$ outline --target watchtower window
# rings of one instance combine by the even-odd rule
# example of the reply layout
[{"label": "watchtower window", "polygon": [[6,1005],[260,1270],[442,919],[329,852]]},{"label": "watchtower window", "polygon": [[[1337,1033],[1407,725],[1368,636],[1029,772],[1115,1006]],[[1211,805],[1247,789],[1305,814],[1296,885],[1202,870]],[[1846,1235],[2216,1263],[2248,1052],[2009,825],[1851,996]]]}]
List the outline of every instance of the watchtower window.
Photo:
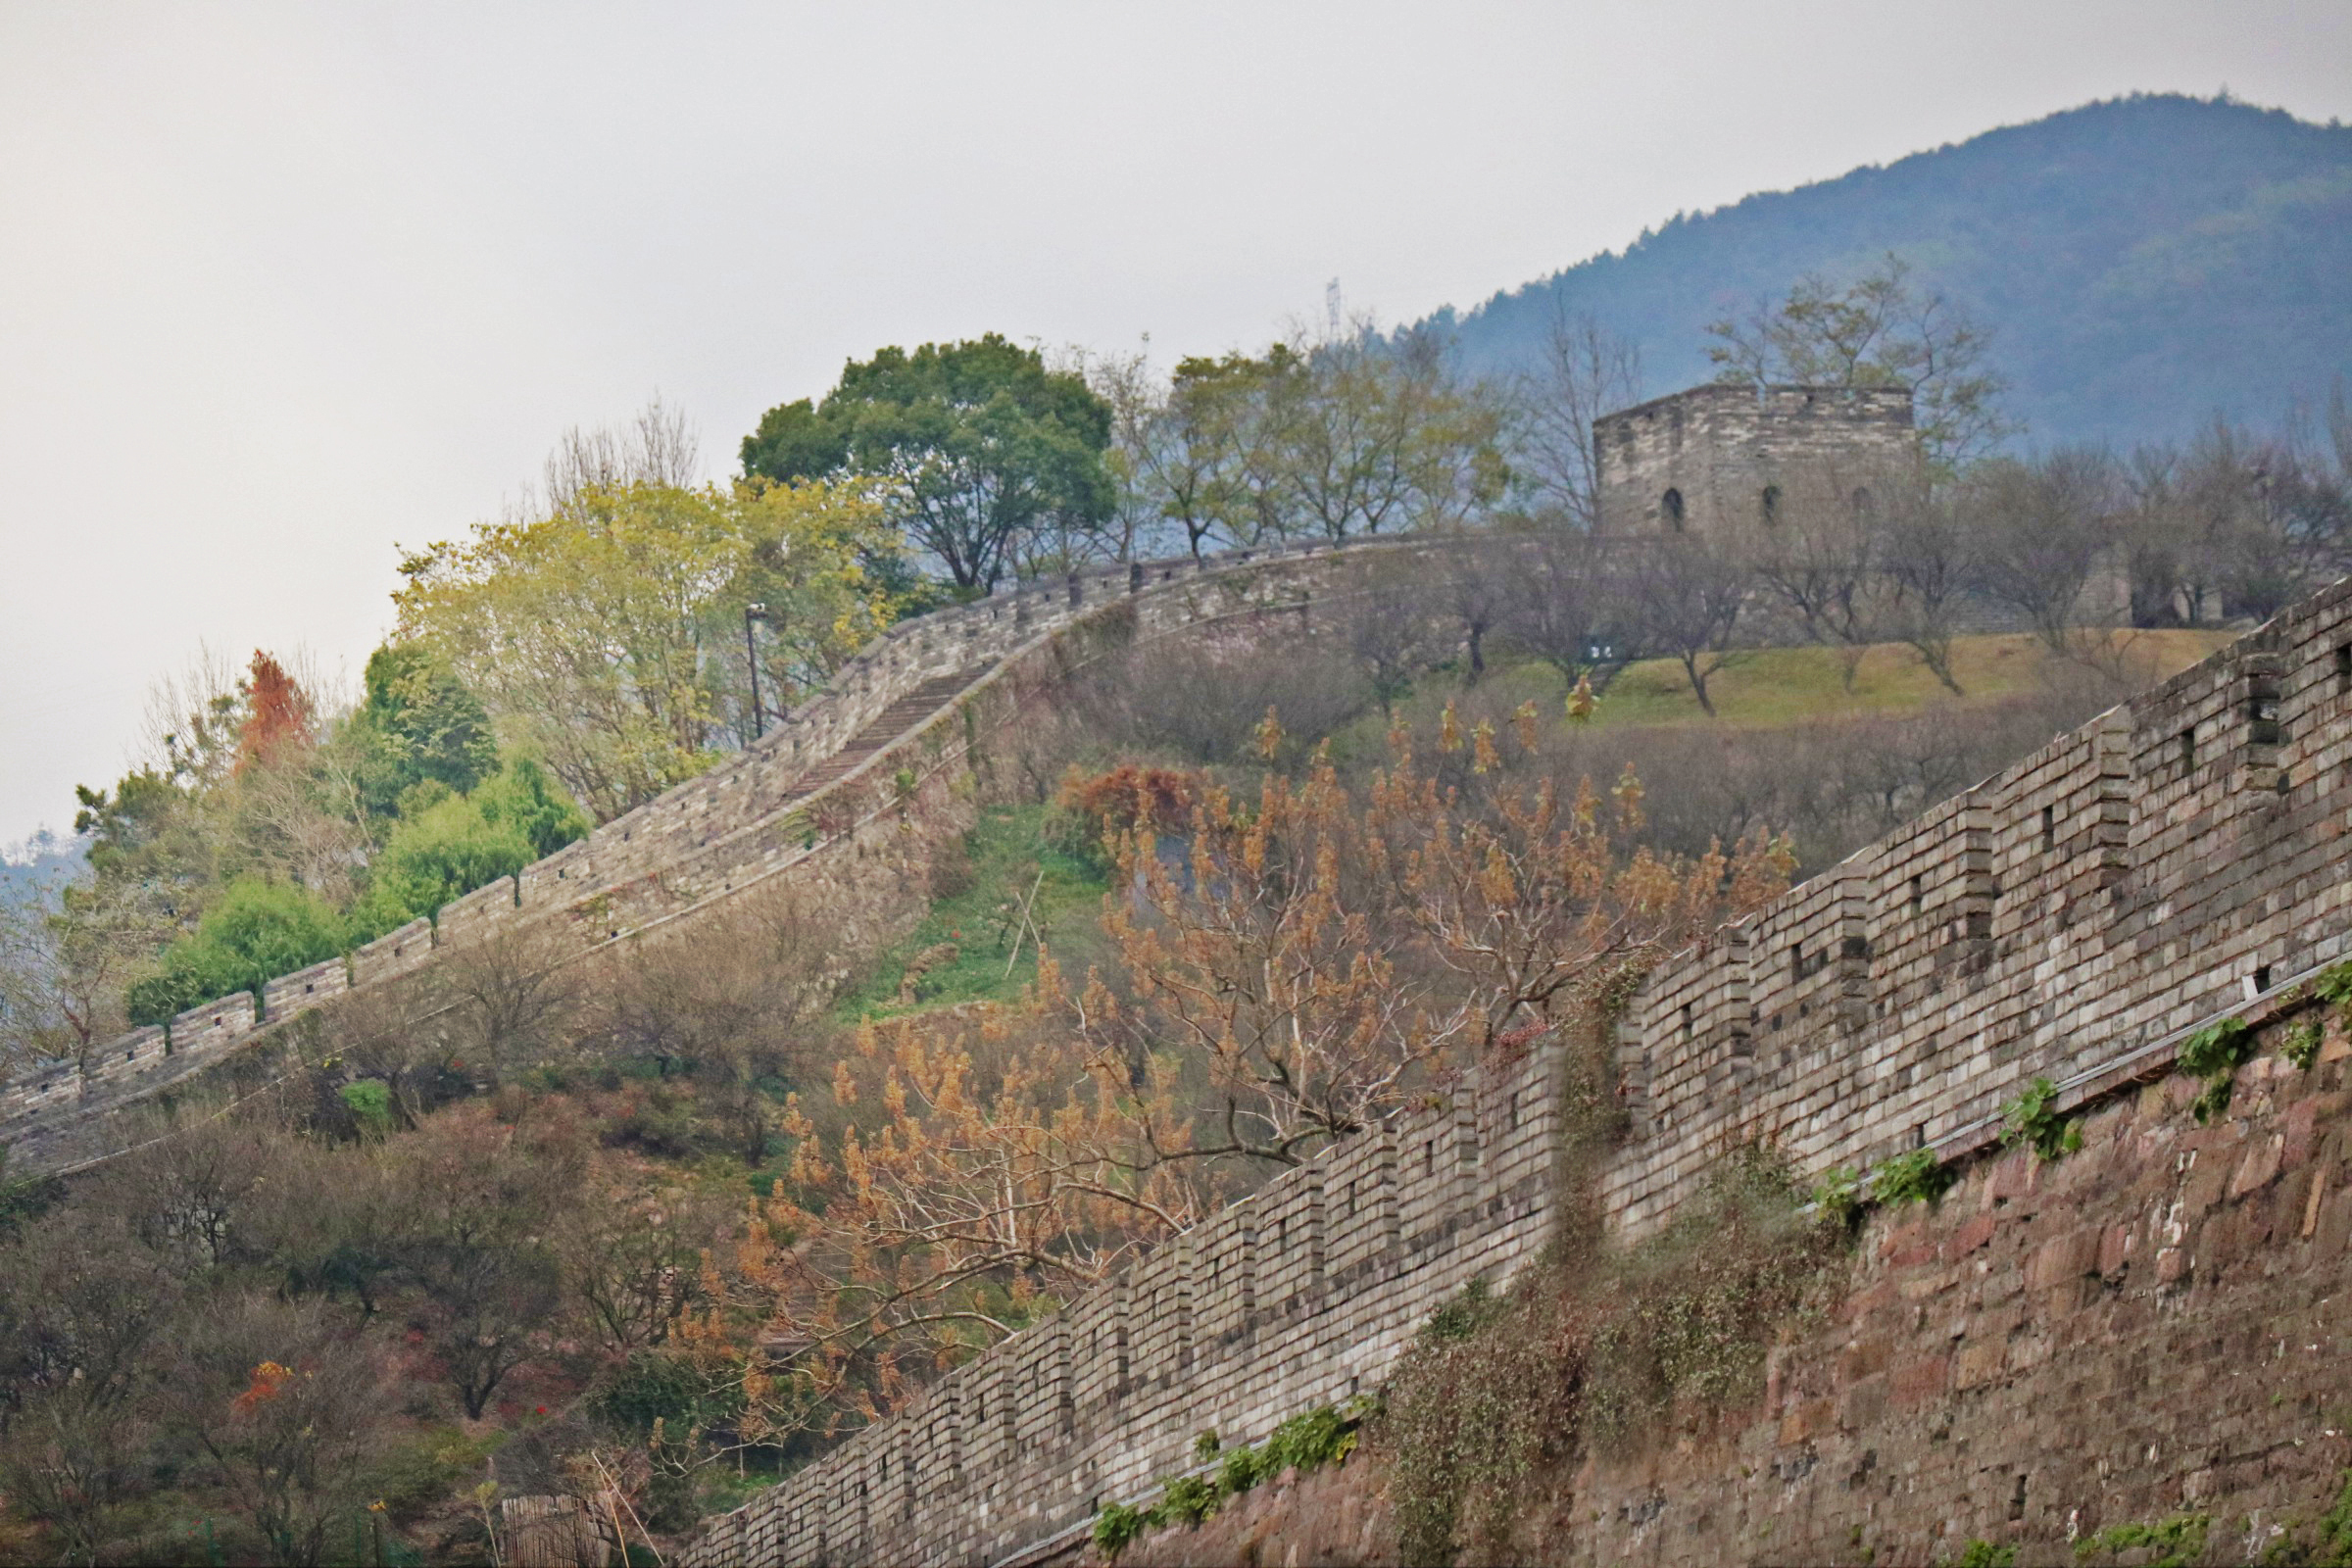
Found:
[{"label": "watchtower window", "polygon": [[1867,520],[1873,516],[1875,502],[1871,491],[1865,486],[1854,489],[1851,495],[1851,504],[1855,516],[1860,519]]},{"label": "watchtower window", "polygon": [[2339,695],[2352,694],[2352,643],[2335,648],[2334,655],[2335,691]]},{"label": "watchtower window", "polygon": [[1670,487],[1664,493],[1661,499],[1661,509],[1663,516],[1670,529],[1679,532],[1683,530],[1686,516],[1685,499],[1679,489]]},{"label": "watchtower window", "polygon": [[1916,914],[1922,910],[1924,904],[1924,875],[1915,874],[1909,878],[1908,892],[1910,910]]},{"label": "watchtower window", "polygon": [[2197,763],[2195,733],[2194,726],[2180,731],[2178,741],[2180,760],[2184,771],[2193,771]]},{"label": "watchtower window", "polygon": [[1767,526],[1776,523],[1779,519],[1782,497],[1781,488],[1776,484],[1769,484],[1763,487],[1760,498],[1761,518]]},{"label": "watchtower window", "polygon": [[2044,805],[2040,811],[2041,846],[2045,854],[2056,848],[2056,828],[2054,807]]}]

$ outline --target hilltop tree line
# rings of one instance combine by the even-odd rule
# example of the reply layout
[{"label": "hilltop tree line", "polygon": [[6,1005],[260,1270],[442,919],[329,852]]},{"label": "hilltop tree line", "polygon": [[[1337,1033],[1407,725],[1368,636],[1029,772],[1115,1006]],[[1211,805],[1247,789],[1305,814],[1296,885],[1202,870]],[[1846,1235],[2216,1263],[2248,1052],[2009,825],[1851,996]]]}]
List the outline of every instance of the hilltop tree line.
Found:
[{"label": "hilltop tree line", "polygon": [[1589,320],[1554,319],[1539,370],[1501,382],[1464,376],[1434,332],[1386,337],[1338,306],[1257,353],[1182,359],[1163,375],[1142,356],[1050,359],[994,335],[849,364],[832,392],[773,408],[741,443],[742,478],[704,484],[692,430],[657,402],[626,429],[571,433],[549,460],[540,490],[499,520],[404,555],[395,627],[351,703],[262,652],[241,671],[208,667],[162,694],[144,760],[110,789],[80,792],[91,872],[0,914],[0,1059],[79,1058],[122,1029],[339,953],[518,867],[707,768],[818,687],[869,637],[904,615],[1082,563],[1409,531],[1480,530],[1432,581],[1397,585],[1348,632],[1385,706],[1421,666],[1460,656],[1475,680],[1494,641],[1601,686],[1629,659],[1671,657],[1711,710],[1710,677],[1743,644],[1801,635],[1838,649],[1850,673],[1866,646],[1905,642],[1954,691],[1950,639],[1989,605],[2078,658],[2118,657],[2082,619],[2163,627],[2266,613],[2342,571],[2352,540],[2352,419],[2340,393],[2324,413],[2268,435],[2217,421],[2187,445],[2014,455],[1986,331],[1891,258],[1845,284],[1807,278],[1776,305],[1713,323],[1711,353],[1724,380],[1903,387],[1921,413],[1917,462],[1793,470],[1747,525],[1708,538],[1598,539],[1592,419],[1642,395],[1639,358]]}]

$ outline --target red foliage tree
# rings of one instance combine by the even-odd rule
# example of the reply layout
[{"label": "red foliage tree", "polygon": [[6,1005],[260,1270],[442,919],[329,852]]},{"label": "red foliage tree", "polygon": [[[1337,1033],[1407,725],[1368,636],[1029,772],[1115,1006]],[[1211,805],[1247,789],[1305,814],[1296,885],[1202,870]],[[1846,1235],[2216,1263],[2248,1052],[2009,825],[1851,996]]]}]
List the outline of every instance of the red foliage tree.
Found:
[{"label": "red foliage tree", "polygon": [[240,733],[236,772],[242,773],[252,766],[271,766],[293,750],[308,748],[314,741],[312,703],[307,694],[270,654],[256,650],[247,681],[248,714]]}]

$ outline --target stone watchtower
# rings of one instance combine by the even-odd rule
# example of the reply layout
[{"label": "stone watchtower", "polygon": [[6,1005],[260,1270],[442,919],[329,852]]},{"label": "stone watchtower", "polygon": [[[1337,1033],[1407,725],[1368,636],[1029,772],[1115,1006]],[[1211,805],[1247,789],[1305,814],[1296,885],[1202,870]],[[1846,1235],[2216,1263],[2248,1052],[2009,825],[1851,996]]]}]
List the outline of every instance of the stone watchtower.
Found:
[{"label": "stone watchtower", "polygon": [[1710,535],[1757,520],[1771,522],[1797,479],[1838,471],[1850,475],[1849,487],[1860,489],[1869,470],[1912,459],[1917,451],[1912,396],[1906,389],[1706,384],[1602,416],[1592,424],[1600,530],[1613,536],[1685,531]]}]

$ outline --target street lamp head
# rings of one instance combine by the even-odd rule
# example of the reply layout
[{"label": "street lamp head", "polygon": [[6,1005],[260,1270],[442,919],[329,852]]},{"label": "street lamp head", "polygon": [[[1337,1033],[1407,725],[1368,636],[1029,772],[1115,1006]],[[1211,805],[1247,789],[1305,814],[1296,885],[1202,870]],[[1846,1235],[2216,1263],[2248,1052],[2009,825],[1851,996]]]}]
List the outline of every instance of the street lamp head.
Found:
[{"label": "street lamp head", "polygon": [[745,612],[748,618],[768,619],[770,614],[768,607],[763,603],[753,603],[746,606]]}]

